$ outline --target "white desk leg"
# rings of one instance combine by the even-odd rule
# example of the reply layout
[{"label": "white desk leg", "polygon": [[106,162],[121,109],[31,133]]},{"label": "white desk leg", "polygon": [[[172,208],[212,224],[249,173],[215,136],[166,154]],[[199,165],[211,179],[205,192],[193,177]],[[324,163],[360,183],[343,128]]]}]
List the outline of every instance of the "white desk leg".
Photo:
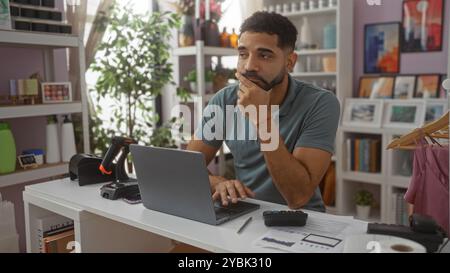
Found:
[{"label": "white desk leg", "polygon": [[173,245],[171,240],[131,226],[118,222],[87,212],[83,212],[79,221],[75,221],[75,240],[79,243],[82,253],[105,252],[126,252],[167,253],[172,249]]}]

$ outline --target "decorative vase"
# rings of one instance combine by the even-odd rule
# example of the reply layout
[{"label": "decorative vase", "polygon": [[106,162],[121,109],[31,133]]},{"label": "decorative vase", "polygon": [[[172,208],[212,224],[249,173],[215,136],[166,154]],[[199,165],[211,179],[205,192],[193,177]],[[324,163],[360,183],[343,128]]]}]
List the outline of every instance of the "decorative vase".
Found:
[{"label": "decorative vase", "polygon": [[312,44],[313,44],[312,40],[312,36],[311,29],[309,23],[309,21],[307,17],[304,17],[300,32],[300,49],[308,49],[312,48]]},{"label": "decorative vase", "polygon": [[324,31],[323,48],[326,49],[336,49],[337,45],[336,40],[337,42],[336,34],[337,36],[336,24],[329,24],[324,27]]},{"label": "decorative vase", "polygon": [[205,30],[203,37],[205,37],[205,45],[208,46],[215,47],[219,47],[221,46],[220,33],[219,28],[217,24],[214,20],[207,20],[206,22],[205,20],[204,32]]},{"label": "decorative vase", "polygon": [[369,206],[361,206],[357,205],[357,218],[359,219],[368,220],[370,216],[371,207]]},{"label": "decorative vase", "polygon": [[181,29],[179,33],[179,46],[181,47],[185,47],[192,46],[195,44],[195,40],[194,27],[193,20],[192,16],[184,15],[182,19],[182,25]]}]

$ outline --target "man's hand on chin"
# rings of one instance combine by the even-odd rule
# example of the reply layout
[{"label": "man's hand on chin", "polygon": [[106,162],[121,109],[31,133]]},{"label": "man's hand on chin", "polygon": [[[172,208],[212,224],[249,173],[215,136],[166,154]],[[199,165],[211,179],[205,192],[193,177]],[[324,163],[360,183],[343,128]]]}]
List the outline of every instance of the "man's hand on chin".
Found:
[{"label": "man's hand on chin", "polygon": [[[266,121],[270,119],[270,99],[271,91],[266,91],[239,73],[236,73],[236,76],[239,81],[238,101],[237,103],[240,108],[241,112],[245,113],[243,110],[249,106],[255,107],[258,114],[257,116],[247,115],[252,123],[257,127],[261,121]],[[261,106],[263,106],[267,110],[266,113],[261,113],[266,115],[266,117],[260,117]]]}]

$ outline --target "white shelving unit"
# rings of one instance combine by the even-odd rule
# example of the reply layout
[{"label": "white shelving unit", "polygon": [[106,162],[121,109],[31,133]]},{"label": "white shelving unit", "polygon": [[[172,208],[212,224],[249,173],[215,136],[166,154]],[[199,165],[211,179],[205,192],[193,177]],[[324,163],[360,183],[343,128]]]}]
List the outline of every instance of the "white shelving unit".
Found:
[{"label": "white shelving unit", "polygon": [[[175,61],[174,69],[175,73],[174,79],[176,83],[180,84],[184,75],[181,76],[184,62],[180,59],[183,57],[195,57],[195,65],[197,72],[197,93],[193,94],[188,102],[194,103],[195,110],[198,116],[201,116],[202,111],[214,94],[206,94],[205,85],[205,72],[207,60],[208,57],[218,57],[237,56],[238,54],[237,50],[232,48],[209,47],[204,45],[204,41],[197,41],[195,46],[179,48],[173,49],[173,55],[177,57]],[[221,176],[225,173],[225,154],[230,152],[225,146],[218,152],[219,162],[219,172]],[[194,121],[194,128],[197,128],[197,118]]]},{"label": "white shelving unit", "polygon": [[[353,31],[354,11],[354,0],[346,0],[344,1],[337,1],[337,6],[294,12],[287,12],[282,14],[291,20],[300,33],[304,17],[307,17],[311,28],[313,41],[319,46],[315,49],[299,50],[295,51],[299,56],[299,62],[306,68],[306,63],[307,58],[322,58],[326,56],[336,56],[336,72],[324,72],[321,67],[313,72],[299,72],[298,66],[293,70],[296,71],[290,75],[295,78],[307,82],[319,84],[325,80],[330,88],[330,82],[335,82],[336,86],[336,95],[343,104],[345,98],[352,97],[353,83],[353,45],[354,35]],[[339,214],[346,214],[350,215],[356,212],[342,209],[339,205],[344,199],[342,192],[342,183],[338,182],[346,180],[351,181],[355,180],[370,181],[375,185],[381,184],[383,179],[381,176],[371,175],[357,174],[350,172],[343,172],[342,163],[343,157],[342,138],[338,132],[336,143],[336,155],[332,158],[336,164],[337,190],[336,207],[327,208],[327,211]],[[324,27],[330,23],[336,23],[336,28],[337,48],[333,49],[323,49]],[[289,4],[295,1],[287,0],[264,0],[264,6]]]},{"label": "white shelving unit", "polygon": [[[73,90],[73,92],[79,92],[82,101],[76,101],[72,103],[54,104],[21,105],[13,106],[0,106],[0,120],[24,118],[30,118],[43,116],[82,113],[84,153],[89,153],[90,149],[89,136],[87,94],[85,80],[85,54],[83,41],[78,36],[72,35],[51,34],[9,30],[0,30],[0,47],[8,47],[37,48],[42,50],[44,58],[44,79],[47,81],[54,81],[54,54],[53,50],[64,48],[73,48],[78,49],[80,60],[78,64],[80,73],[79,78],[79,90]],[[4,175],[0,175],[0,188],[48,178],[50,179],[54,177],[68,173],[68,163],[60,163],[58,164],[44,165],[36,169],[26,170],[17,170],[13,173]]]}]

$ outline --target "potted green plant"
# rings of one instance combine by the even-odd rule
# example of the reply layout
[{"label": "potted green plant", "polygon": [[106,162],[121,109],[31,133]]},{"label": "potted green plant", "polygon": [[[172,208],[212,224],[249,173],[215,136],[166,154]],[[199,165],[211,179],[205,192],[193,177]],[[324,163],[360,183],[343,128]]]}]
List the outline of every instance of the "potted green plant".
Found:
[{"label": "potted green plant", "polygon": [[370,215],[371,208],[374,202],[373,194],[370,192],[365,190],[361,190],[360,192],[359,190],[355,196],[355,201],[357,209],[357,217],[360,219],[368,219]]},{"label": "potted green plant", "polygon": [[[206,68],[205,73],[205,92],[210,94],[213,90],[213,83],[215,75],[215,73],[211,70]],[[191,91],[195,93],[199,93],[197,91],[197,71],[194,69],[189,72],[184,78],[185,81],[189,82]]]},{"label": "potted green plant", "polygon": [[[120,135],[127,136],[147,145],[174,147],[172,136],[166,127],[160,128],[156,127],[159,117],[153,106],[155,100],[161,93],[164,87],[168,85],[175,85],[172,78],[173,69],[170,60],[170,38],[173,30],[177,29],[180,24],[179,16],[175,14],[154,12],[142,15],[136,14],[129,8],[123,10],[116,8],[111,16],[108,26],[110,37],[104,40],[99,47],[99,54],[104,54],[90,68],[99,75],[95,88],[91,92],[94,101],[109,101],[107,107],[97,102],[96,113],[100,114],[108,112],[109,120],[98,120],[92,123],[96,146],[93,152],[103,154],[109,146],[111,136]],[[184,93],[180,91],[176,94],[180,96]]]}]

